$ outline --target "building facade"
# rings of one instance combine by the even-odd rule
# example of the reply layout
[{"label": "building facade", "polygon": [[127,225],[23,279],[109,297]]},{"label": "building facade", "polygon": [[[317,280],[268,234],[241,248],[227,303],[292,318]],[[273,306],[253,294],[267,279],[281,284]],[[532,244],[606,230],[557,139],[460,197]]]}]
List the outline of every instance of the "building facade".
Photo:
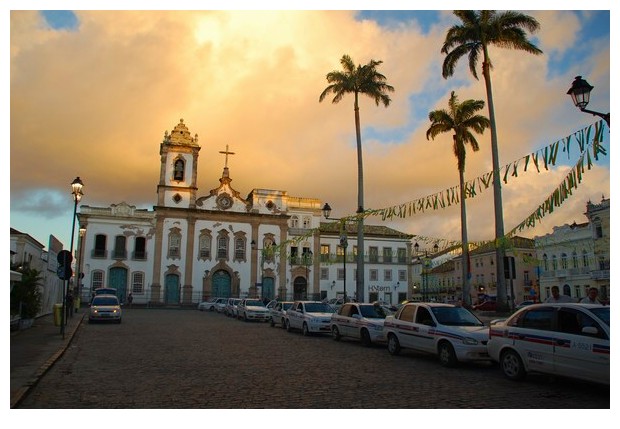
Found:
[{"label": "building facade", "polygon": [[[347,295],[352,296],[355,282],[354,264],[339,269],[338,258],[353,261],[358,250],[351,245],[345,253],[338,241],[340,236],[334,223],[321,223],[322,205],[320,199],[291,196],[285,191],[254,188],[245,198],[233,187],[228,162],[230,150],[220,151],[226,158],[218,185],[202,196],[198,194],[198,159],[200,148],[197,135],[192,136],[182,119],[170,134],[166,131],[160,146],[160,175],[157,187],[157,203],[152,210],[140,209],[125,202],[104,207],[81,206],[78,215],[79,226],[86,231],[79,241],[78,255],[80,271],[84,273],[82,298],[87,299],[97,287],[113,287],[123,302],[131,292],[135,304],[162,305],[192,305],[210,297],[236,297],[255,296],[270,299],[318,299],[335,297],[344,292],[343,277],[350,283]],[[365,248],[367,286],[363,300],[388,298],[394,303],[402,293],[407,293],[410,276],[411,236],[388,228],[369,225],[365,227]]]},{"label": "building facade", "polygon": [[604,301],[609,301],[610,297],[610,200],[603,198],[600,204],[587,203],[585,215],[589,222],[567,224],[553,228],[553,232],[535,238],[537,257],[539,261],[539,273],[541,297],[543,300],[552,295],[550,291],[552,286],[559,286],[561,294],[567,295],[577,301],[586,295],[589,287],[597,287],[599,291],[599,297]]}]

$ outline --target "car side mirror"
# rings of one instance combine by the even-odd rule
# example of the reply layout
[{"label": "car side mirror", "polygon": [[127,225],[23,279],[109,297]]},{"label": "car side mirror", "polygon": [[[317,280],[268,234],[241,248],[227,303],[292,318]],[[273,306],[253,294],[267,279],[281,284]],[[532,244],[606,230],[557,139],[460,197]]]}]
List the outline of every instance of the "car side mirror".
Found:
[{"label": "car side mirror", "polygon": [[581,331],[582,334],[595,336],[599,333],[597,328],[593,326],[585,326],[587,327],[583,327]]}]

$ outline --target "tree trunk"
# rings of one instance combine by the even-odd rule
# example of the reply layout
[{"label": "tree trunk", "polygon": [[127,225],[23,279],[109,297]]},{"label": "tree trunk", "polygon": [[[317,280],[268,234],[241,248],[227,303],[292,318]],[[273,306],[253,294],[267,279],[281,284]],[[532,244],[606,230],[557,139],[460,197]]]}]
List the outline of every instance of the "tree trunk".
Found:
[{"label": "tree trunk", "polygon": [[357,213],[359,214],[357,226],[357,264],[356,287],[356,299],[360,302],[365,302],[364,285],[364,225],[364,219],[361,215],[364,206],[363,173],[362,150],[360,122],[358,99],[358,94],[356,91],[354,108],[355,114],[355,121],[357,145],[358,179],[358,204]]},{"label": "tree trunk", "polygon": [[483,75],[485,80],[489,113],[490,126],[491,130],[491,143],[493,170],[493,179],[495,222],[496,269],[497,291],[497,311],[503,311],[507,309],[506,283],[504,277],[504,250],[503,243],[504,233],[503,210],[500,177],[498,147],[497,131],[496,127],[492,91],[492,86],[490,72],[490,61],[486,44],[483,48],[484,52]]},{"label": "tree trunk", "polygon": [[471,284],[469,276],[470,269],[469,268],[469,251],[467,229],[466,208],[464,182],[464,172],[459,168],[460,197],[461,201],[461,224],[462,246],[462,297],[464,305],[469,308],[471,305]]}]

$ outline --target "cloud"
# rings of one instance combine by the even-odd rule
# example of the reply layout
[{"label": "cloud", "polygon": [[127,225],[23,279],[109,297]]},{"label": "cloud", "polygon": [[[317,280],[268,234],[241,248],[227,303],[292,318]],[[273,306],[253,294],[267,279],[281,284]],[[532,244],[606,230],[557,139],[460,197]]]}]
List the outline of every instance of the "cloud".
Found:
[{"label": "cloud", "polygon": [[[34,11],[11,12],[11,209],[22,209],[17,198],[35,189],[55,189],[64,194],[71,180],[79,175],[85,183],[85,205],[106,206],[123,201],[140,206],[155,205],[160,166],[159,147],[164,135],[183,118],[191,133],[199,135],[199,196],[218,186],[224,161],[219,152],[228,145],[235,154],[229,158],[232,186],[246,196],[254,188],[283,189],[291,195],[319,198],[332,204],[335,216],[351,215],[357,207],[357,163],[352,95],[335,104],[318,101],[329,71],[340,68],[339,60],[346,52],[359,64],[374,59],[383,61],[379,69],[396,89],[390,107],[377,106],[366,96],[359,101],[363,137],[375,133],[376,140],[364,139],[365,207],[378,208],[419,198],[459,183],[449,135],[427,142],[428,111],[446,106],[451,89],[461,98],[487,99],[483,80],[475,81],[463,61],[453,78],[442,79],[440,45],[453,18],[449,12],[440,13],[440,22],[424,33],[416,23],[384,28],[373,21],[356,21],[354,11],[79,11],[77,31],[51,31]],[[575,71],[548,78],[549,55],[536,56],[492,48],[494,97],[500,141],[500,160],[507,163],[593,122],[592,118],[576,110],[566,93]],[[540,44],[546,52],[564,52],[571,47],[577,16],[574,12],[535,12],[541,23]],[[422,230],[453,239],[460,239],[459,209],[395,224],[411,234]],[[511,209],[537,205],[549,192],[532,184],[549,180],[536,178],[514,191],[506,186],[504,198],[507,230],[521,213]],[[492,196],[471,204],[470,234],[478,239],[493,237]],[[466,178],[490,172],[490,133],[479,137],[480,152],[467,154]],[[609,78],[609,46],[601,46],[587,58],[597,82]],[[610,187],[603,171],[591,190],[595,197]],[[606,85],[594,84],[604,94]],[[381,136],[389,133],[389,144]]]}]

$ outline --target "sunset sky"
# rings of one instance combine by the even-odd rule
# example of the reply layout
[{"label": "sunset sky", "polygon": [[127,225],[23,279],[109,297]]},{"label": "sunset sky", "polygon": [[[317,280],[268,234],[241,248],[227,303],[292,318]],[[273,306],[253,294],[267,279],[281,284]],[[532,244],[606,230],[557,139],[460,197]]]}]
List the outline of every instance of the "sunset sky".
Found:
[{"label": "sunset sky", "polygon": [[[335,218],[355,213],[357,202],[357,162],[352,94],[333,105],[330,97],[319,103],[328,72],[341,69],[339,59],[348,53],[358,65],[381,59],[378,69],[395,89],[390,107],[376,106],[371,98],[362,96],[360,106],[364,164],[365,209],[377,209],[415,200],[459,184],[451,133],[427,141],[428,112],[447,106],[451,90],[461,99],[486,99],[484,80],[473,78],[463,57],[454,76],[444,80],[440,71],[445,55],[440,52],[448,28],[458,22],[448,2],[444,11],[351,11],[353,2],[344,2],[341,10],[267,11],[77,10],[72,13],[43,14],[35,10],[10,11],[25,6],[11,0],[4,15],[10,22],[10,55],[9,100],[4,99],[11,118],[4,114],[5,128],[10,127],[10,226],[29,234],[47,246],[50,233],[69,247],[72,208],[70,182],[79,175],[85,184],[83,205],[104,207],[124,201],[139,208],[153,209],[160,168],[159,144],[182,118],[192,134],[199,135],[198,196],[204,196],[220,184],[226,144],[234,154],[228,161],[233,188],[245,196],[255,188],[283,190],[293,196],[317,198],[332,205]],[[566,92],[577,74],[594,86],[588,109],[610,112],[610,1],[564,2],[561,6],[576,9],[585,5],[601,11],[521,10],[539,20],[541,29],[529,37],[544,53],[538,56],[491,46],[493,88],[501,165],[508,164],[601,119],[577,110]],[[503,184],[505,231],[509,231],[536,209],[561,182],[577,159],[576,151],[549,171],[530,171]],[[596,163],[570,198],[536,228],[519,233],[530,238],[550,231],[554,225],[585,221],[585,204],[610,196],[610,133],[606,128],[604,145],[609,154]],[[457,206],[389,222],[370,216],[366,223],[386,225],[408,233],[460,241],[460,212]],[[492,188],[467,201],[469,239],[482,241],[494,238]],[[467,151],[465,177],[467,181],[492,171],[489,130],[478,137],[479,152]],[[544,2],[509,2],[518,8],[544,6]],[[79,7],[80,2],[67,2],[62,7]],[[126,1],[121,8],[141,7]],[[46,2],[34,2],[43,10]]]}]

